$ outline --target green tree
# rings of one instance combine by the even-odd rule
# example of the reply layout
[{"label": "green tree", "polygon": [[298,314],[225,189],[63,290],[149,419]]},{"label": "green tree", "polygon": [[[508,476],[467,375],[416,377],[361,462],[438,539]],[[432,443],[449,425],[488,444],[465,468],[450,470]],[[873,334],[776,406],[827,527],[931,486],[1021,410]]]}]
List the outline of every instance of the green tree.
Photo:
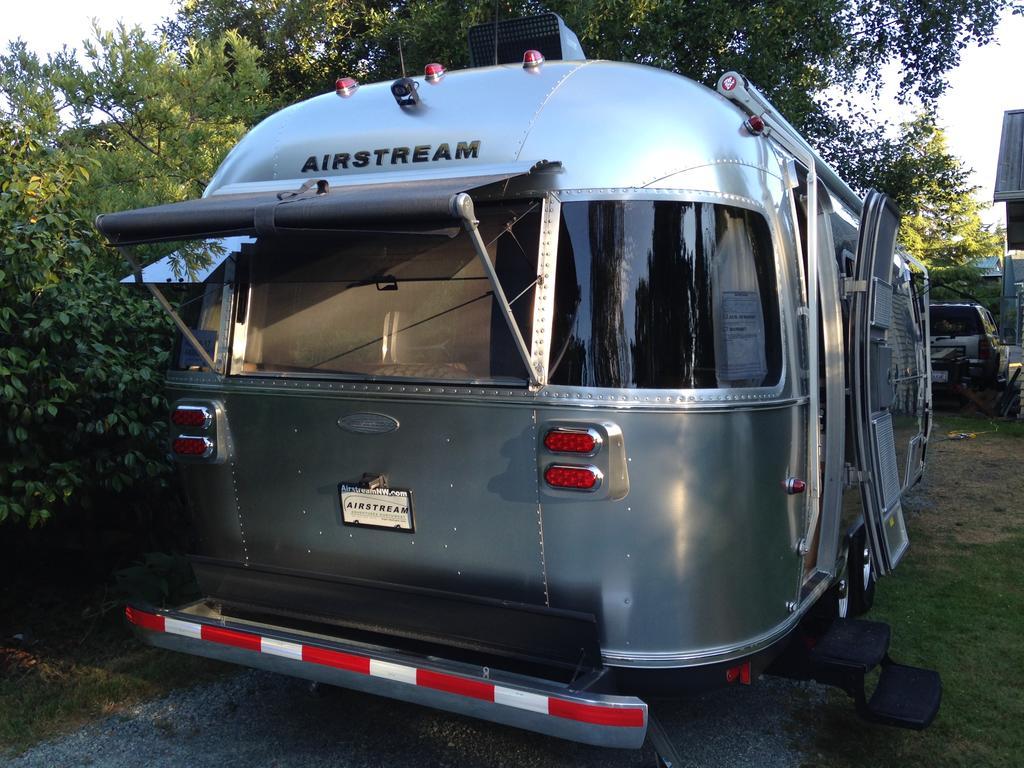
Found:
[{"label": "green tree", "polygon": [[[548,3],[499,1],[498,14],[504,18],[550,10],[561,14],[576,32],[590,57],[634,61],[673,70],[709,84],[726,69],[739,69],[759,84],[794,123],[800,124],[815,111],[811,95],[832,84],[863,90],[878,81],[881,67],[892,59],[903,63],[905,93],[933,100],[944,88],[943,74],[957,65],[962,48],[991,40],[1001,10],[1022,7],[1018,0],[956,0],[903,3],[868,0],[765,0],[739,3],[734,0],[671,1],[667,0],[554,0]],[[271,91],[289,102],[326,90],[341,73],[367,80],[386,80],[398,75],[398,38],[403,40],[408,65],[418,69],[434,59],[454,68],[468,65],[467,28],[493,19],[496,4],[482,0],[408,0],[383,5],[362,0],[179,0],[177,13],[162,26],[172,44],[183,50],[190,40],[215,36],[233,28],[262,48],[271,76]]]},{"label": "green tree", "polygon": [[980,259],[1003,255],[1003,237],[1001,232],[988,229],[980,218],[985,206],[976,199],[978,188],[970,185],[968,169],[950,152],[943,132],[930,114],[922,114],[902,126],[898,137],[880,158],[873,171],[872,185],[892,196],[902,213],[900,240],[909,253],[929,267],[937,298],[962,298],[963,294],[984,298],[991,292],[983,283],[976,262]]},{"label": "green tree", "polygon": [[[877,117],[847,102],[822,102],[819,95],[831,86],[841,91],[877,93],[883,65],[899,61],[903,73],[901,93],[906,101],[918,96],[926,107],[945,89],[945,74],[957,65],[963,48],[991,41],[1000,14],[1008,9],[1024,12],[1021,0],[948,0],[944,2],[853,0],[706,0],[682,2],[671,0],[500,0],[497,14],[504,19],[551,10],[562,15],[579,37],[588,57],[638,62],[678,72],[710,85],[723,72],[734,68],[748,76],[855,188],[867,189],[873,161],[890,152],[893,144]],[[496,5],[486,0],[408,0],[386,4],[356,0],[179,0],[176,14],[161,25],[171,44],[182,51],[193,41],[235,29],[261,48],[270,77],[269,89],[280,105],[328,91],[338,75],[349,75],[366,82],[392,79],[400,73],[398,49],[401,40],[409,73],[420,71],[427,62],[438,61],[453,69],[468,66],[467,28],[493,20]]]},{"label": "green tree", "polygon": [[231,30],[212,39],[188,44],[182,53],[146,36],[142,29],[119,26],[113,31],[94,30],[94,39],[85,42],[83,64],[73,51],[66,49],[42,62],[19,42],[0,61],[0,92],[7,96],[9,118],[33,129],[43,140],[90,159],[93,171],[88,182],[76,185],[75,198],[79,209],[90,218],[99,213],[198,197],[226,153],[270,107],[266,92],[267,75],[258,62],[258,50]]},{"label": "green tree", "polygon": [[87,161],[39,142],[24,126],[0,120],[0,248],[3,254],[0,286],[0,521],[21,521],[34,526],[66,508],[95,508],[114,495],[162,486],[168,473],[160,446],[165,411],[161,394],[153,388],[166,361],[167,321],[138,301],[113,301],[115,286],[97,265],[95,231],[74,212],[74,189],[88,178]]},{"label": "green tree", "polygon": [[221,2],[196,2],[192,0],[180,0],[177,14],[162,25],[161,29],[174,49],[184,52],[198,40],[215,38],[229,31],[236,31],[263,53],[261,63],[269,74],[270,90],[281,105],[326,91],[341,74],[354,74],[365,80],[379,54],[374,48],[375,37],[372,30],[374,5],[363,0],[340,2],[336,0],[227,0]]},{"label": "green tree", "polygon": [[171,474],[166,459],[166,411],[162,382],[172,338],[170,323],[148,295],[117,283],[127,268],[118,253],[101,242],[91,223],[95,214],[198,196],[225,154],[267,108],[265,72],[258,65],[258,52],[235,32],[191,45],[182,54],[134,29],[119,27],[112,32],[100,32],[84,47],[84,65],[68,49],[43,61],[16,42],[0,62],[0,356],[0,520],[35,525],[58,514],[73,519],[133,518],[143,520],[168,496]]}]

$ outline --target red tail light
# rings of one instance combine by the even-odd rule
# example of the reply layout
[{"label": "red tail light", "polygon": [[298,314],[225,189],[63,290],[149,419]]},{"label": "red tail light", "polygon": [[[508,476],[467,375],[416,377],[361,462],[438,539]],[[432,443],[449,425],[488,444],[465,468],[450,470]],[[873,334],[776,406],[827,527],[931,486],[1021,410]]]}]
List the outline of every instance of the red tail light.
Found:
[{"label": "red tail light", "polygon": [[986,337],[982,336],[979,341],[979,357],[983,360],[989,360],[991,353],[991,345],[989,341]]},{"label": "red tail light", "polygon": [[208,408],[201,406],[178,406],[171,412],[171,422],[177,426],[188,427],[195,427],[206,429],[209,427],[212,421],[212,414]]},{"label": "red tail light", "polygon": [[174,453],[180,456],[184,456],[204,458],[212,454],[214,446],[213,442],[207,437],[183,436],[176,437],[172,444],[172,449]]},{"label": "red tail light", "polygon": [[593,430],[587,429],[557,428],[547,432],[544,438],[544,446],[550,451],[558,453],[571,453],[587,455],[593,455],[600,448],[601,442],[600,435]]},{"label": "red tail light", "polygon": [[595,467],[585,466],[551,465],[544,472],[545,481],[551,486],[555,488],[590,491],[595,490],[599,487],[602,476],[599,470]]},{"label": "red tail light", "polygon": [[732,684],[739,682],[745,685],[751,685],[751,667],[749,661],[736,666],[726,669],[726,679],[727,683]]}]

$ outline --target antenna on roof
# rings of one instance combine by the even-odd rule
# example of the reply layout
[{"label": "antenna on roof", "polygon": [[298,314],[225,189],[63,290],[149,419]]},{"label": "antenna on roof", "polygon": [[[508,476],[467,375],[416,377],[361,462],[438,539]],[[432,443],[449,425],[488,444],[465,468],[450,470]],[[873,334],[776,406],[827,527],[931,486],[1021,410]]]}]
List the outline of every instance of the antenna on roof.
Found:
[{"label": "antenna on roof", "polygon": [[498,42],[499,0],[495,0],[494,9],[494,64],[496,67],[499,63]]},{"label": "antenna on roof", "polygon": [[417,91],[418,87],[418,83],[407,76],[405,67],[404,56],[401,44],[401,40],[399,37],[398,46],[402,73],[402,77],[394,81],[391,86],[391,91],[398,105],[403,108],[407,108],[416,107],[420,102]]}]

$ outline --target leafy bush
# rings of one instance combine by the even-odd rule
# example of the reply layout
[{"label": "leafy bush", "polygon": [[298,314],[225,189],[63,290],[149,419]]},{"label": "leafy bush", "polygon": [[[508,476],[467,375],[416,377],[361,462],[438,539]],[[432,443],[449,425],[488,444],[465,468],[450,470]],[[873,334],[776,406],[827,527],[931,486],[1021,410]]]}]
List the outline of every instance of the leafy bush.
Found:
[{"label": "leafy bush", "polygon": [[163,456],[166,409],[161,386],[169,345],[169,324],[148,298],[118,285],[92,227],[73,212],[74,185],[88,179],[86,168],[72,155],[43,146],[27,129],[12,122],[0,121],[0,424],[0,522],[21,522],[33,527],[64,509],[95,509],[117,496],[123,500],[150,494],[166,485],[170,469]]},{"label": "leafy bush", "polygon": [[169,486],[162,379],[168,360],[171,325],[148,295],[116,283],[124,266],[118,254],[100,242],[91,222],[95,214],[198,196],[228,150],[267,108],[266,75],[258,64],[258,51],[233,32],[185,45],[180,54],[138,28],[119,26],[110,32],[95,28],[81,55],[67,49],[42,61],[19,40],[0,56],[0,520],[33,526],[59,514],[72,539],[82,541],[85,533],[144,534],[146,548],[161,548],[179,533],[178,492]]},{"label": "leafy bush", "polygon": [[114,574],[115,583],[114,594],[120,598],[118,605],[124,600],[142,600],[153,606],[176,606],[196,600],[201,596],[189,559],[185,555],[159,552],[148,552],[143,554],[142,560],[134,563],[130,566],[117,570]]}]

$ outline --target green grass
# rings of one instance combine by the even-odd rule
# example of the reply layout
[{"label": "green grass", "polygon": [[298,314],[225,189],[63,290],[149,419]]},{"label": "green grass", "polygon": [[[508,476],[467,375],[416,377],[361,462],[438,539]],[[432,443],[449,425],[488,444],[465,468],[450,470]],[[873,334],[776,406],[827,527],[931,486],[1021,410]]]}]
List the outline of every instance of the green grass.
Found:
[{"label": "green grass", "polygon": [[[912,732],[864,723],[854,716],[851,702],[842,694],[833,694],[825,711],[801,713],[801,719],[812,720],[817,733],[816,754],[805,766],[904,768],[909,766],[1006,768],[1024,766],[1024,570],[1020,554],[1024,549],[1024,498],[1020,498],[1024,471],[1024,427],[1000,422],[998,433],[987,420],[941,416],[934,435],[938,438],[949,431],[978,432],[977,441],[986,441],[984,457],[1006,455],[1005,484],[997,483],[989,490],[994,503],[969,510],[948,502],[909,516],[912,548],[896,573],[880,582],[874,608],[866,618],[889,622],[893,628],[892,657],[899,662],[937,669],[943,677],[943,703],[937,719],[927,731]],[[959,475],[951,487],[962,488],[972,470],[972,455],[951,447],[946,459],[936,456],[937,472]],[[975,527],[986,532],[979,542],[966,543]],[[929,480],[933,488],[947,480],[940,477]]]},{"label": "green grass", "polygon": [[958,432],[982,434],[994,434],[1006,437],[1024,437],[1024,421],[1006,421],[998,419],[989,419],[982,417],[970,417],[941,414],[937,417],[935,426],[933,430],[933,438],[940,439],[949,432]]},{"label": "green grass", "polygon": [[124,624],[121,612],[115,609],[95,619],[82,619],[82,606],[47,602],[44,613],[29,607],[20,611],[19,621],[34,633],[22,647],[8,641],[0,650],[0,758],[17,753],[38,742],[65,733],[93,719],[115,713],[136,702],[164,694],[170,690],[226,675],[235,667],[200,658],[146,647],[136,640]]}]

